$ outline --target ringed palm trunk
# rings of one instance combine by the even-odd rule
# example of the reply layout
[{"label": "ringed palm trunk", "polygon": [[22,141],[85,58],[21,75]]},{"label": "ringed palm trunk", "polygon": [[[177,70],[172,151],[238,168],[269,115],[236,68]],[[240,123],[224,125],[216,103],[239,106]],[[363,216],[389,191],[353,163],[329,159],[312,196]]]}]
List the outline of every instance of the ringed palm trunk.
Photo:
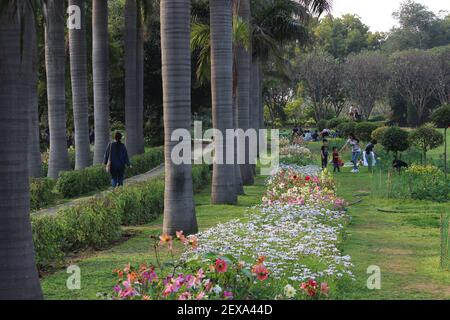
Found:
[{"label": "ringed palm trunk", "polygon": [[138,103],[137,64],[137,5],[136,0],[126,0],[125,5],[125,33],[124,37],[125,65],[125,118],[126,140],[127,149],[130,156],[138,154],[138,122],[137,124]]},{"label": "ringed palm trunk", "polygon": [[38,69],[37,39],[35,21],[34,15],[30,15],[29,22],[26,26],[29,27],[29,31],[24,31],[24,48],[29,48],[23,51],[24,58],[23,60],[25,64],[28,64],[26,68],[28,83],[29,87],[26,92],[28,99],[28,105],[29,117],[28,121],[29,125],[28,132],[28,161],[29,177],[40,177],[43,175],[40,148],[39,113],[38,108],[38,94],[37,90],[38,74],[37,67]]},{"label": "ringed palm trunk", "polygon": [[[250,116],[250,128],[257,130],[259,129],[260,119],[260,106],[262,102],[261,94],[260,75],[259,60],[258,58],[254,58],[251,64],[251,91]],[[255,175],[256,173],[256,165],[251,165],[252,170],[252,174]],[[258,140],[258,150],[259,148],[259,142]]]},{"label": "ringed palm trunk", "polygon": [[88,109],[87,65],[86,46],[85,0],[70,0],[68,5],[77,5],[81,10],[81,29],[69,29],[70,56],[71,76],[75,135],[75,169],[81,169],[90,166],[91,162],[90,153],[89,126]]},{"label": "ringed palm trunk", "polygon": [[141,4],[138,8],[138,14],[137,41],[137,139],[138,153],[141,154],[145,152],[144,129],[144,92],[143,94],[144,86],[144,28],[142,18],[142,9]]},{"label": "ringed palm trunk", "polygon": [[[239,128],[238,123],[238,110],[237,89],[237,79],[238,75],[236,63],[235,55],[233,55],[233,120],[234,128],[237,129]],[[242,176],[240,166],[237,161],[238,159],[237,155],[238,149],[237,143],[238,141],[237,136],[235,139],[235,147],[234,151],[235,155],[235,185],[237,195],[244,195],[245,193],[242,180]]]},{"label": "ringed palm trunk", "polygon": [[109,109],[109,56],[108,33],[108,0],[93,0],[93,5],[92,16],[93,20],[92,24],[93,32],[93,78],[94,100],[94,114],[95,136],[94,159],[94,164],[99,164],[103,162],[103,157],[110,140]]},{"label": "ringed palm trunk", "polygon": [[[161,27],[162,73],[163,89],[163,95],[165,151],[165,187],[163,232],[172,235],[177,231],[182,230],[187,234],[197,233],[198,229],[195,212],[192,177],[192,164],[175,164],[171,158],[172,151],[179,142],[171,140],[172,132],[177,129],[184,129],[189,130],[191,125],[191,68],[190,45],[190,0],[161,0],[160,5]],[[190,141],[185,142],[190,145]]]},{"label": "ringed palm trunk", "polygon": [[217,134],[223,136],[223,146],[215,145],[215,160],[213,164],[213,171],[211,199],[213,204],[236,204],[237,198],[235,187],[235,171],[234,164],[226,164],[226,152],[232,152],[234,156],[234,150],[227,150],[226,145],[229,138],[234,140],[234,136],[227,138],[226,131],[233,128],[234,124],[233,119],[233,103],[232,98],[233,76],[232,28],[232,0],[210,0],[211,48],[211,78],[213,127],[217,130],[214,137],[214,141],[219,141]]},{"label": "ringed palm trunk", "polygon": [[[29,70],[21,70],[21,58],[22,52],[21,45],[21,35],[25,40],[30,36],[29,32],[34,28],[32,24],[32,13],[28,8],[19,19],[21,12],[17,11],[15,6],[24,4],[18,1],[11,1],[2,8],[0,15],[0,134],[2,138],[2,158],[0,162],[0,174],[2,178],[0,185],[0,300],[33,299],[42,299],[42,295],[36,265],[29,214],[30,206],[27,155],[28,132],[26,124],[29,116],[28,107],[23,98],[29,88],[28,79]],[[20,27],[24,26],[23,32]]]},{"label": "ringed palm trunk", "polygon": [[[237,44],[236,49],[236,60],[238,73],[237,88],[237,108],[238,128],[242,129],[245,131],[250,128],[250,77],[251,51],[247,48],[246,48],[241,44]],[[248,155],[250,146],[247,140],[245,144],[246,159],[246,163],[239,166],[240,167],[243,185],[253,185],[254,181]],[[235,6],[238,15],[248,24],[250,23],[250,0],[240,0],[237,6]]]},{"label": "ringed palm trunk", "polygon": [[69,162],[67,144],[65,86],[65,39],[64,30],[65,26],[64,13],[64,1],[56,0],[47,0],[45,3],[47,20],[45,29],[46,41],[45,49],[47,78],[48,112],[50,139],[50,152],[48,174],[50,178],[56,179],[61,171],[65,171],[69,169]]}]

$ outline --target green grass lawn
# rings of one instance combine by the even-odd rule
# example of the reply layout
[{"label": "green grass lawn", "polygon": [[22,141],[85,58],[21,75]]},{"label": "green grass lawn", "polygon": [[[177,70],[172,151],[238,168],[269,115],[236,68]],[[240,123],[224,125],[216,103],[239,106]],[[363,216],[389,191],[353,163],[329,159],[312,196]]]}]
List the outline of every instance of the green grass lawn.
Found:
[{"label": "green grass lawn", "polygon": [[[378,179],[377,173],[373,176],[364,169],[358,174],[351,174],[347,168],[344,172],[335,175],[338,185],[338,191],[348,202],[362,201],[349,207],[349,215],[352,217],[344,247],[344,253],[350,255],[355,266],[354,272],[357,280],[342,289],[339,296],[343,299],[450,299],[450,271],[442,271],[439,267],[440,237],[439,228],[439,221],[440,213],[450,211],[450,205],[446,203],[437,203],[425,201],[382,199],[372,193],[372,179]],[[366,284],[368,278],[367,269],[370,265],[375,265],[381,268],[381,290],[368,290]],[[377,209],[385,210],[394,212],[382,212]]]},{"label": "green grass lawn", "polygon": [[[46,299],[98,299],[97,292],[110,293],[117,277],[111,271],[116,268],[122,268],[128,263],[154,262],[152,243],[148,236],[161,234],[162,216],[152,223],[144,226],[126,228],[127,234],[134,234],[130,239],[107,250],[95,252],[85,252],[81,253],[67,264],[77,264],[81,270],[81,290],[67,290],[66,281],[70,275],[64,269],[42,278],[42,287]],[[196,209],[199,226],[202,230],[231,219],[242,217],[247,207],[260,203],[261,197],[264,190],[264,177],[257,177],[255,181],[255,186],[245,187],[246,196],[239,196],[238,206],[216,205],[210,205],[210,188],[196,195]]]}]

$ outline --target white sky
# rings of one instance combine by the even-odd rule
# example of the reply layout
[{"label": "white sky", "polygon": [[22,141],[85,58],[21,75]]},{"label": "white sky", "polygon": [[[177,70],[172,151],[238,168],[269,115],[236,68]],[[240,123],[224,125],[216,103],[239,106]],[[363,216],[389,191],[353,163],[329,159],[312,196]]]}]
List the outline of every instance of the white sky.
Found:
[{"label": "white sky", "polygon": [[[333,16],[337,17],[347,13],[356,14],[360,16],[363,22],[370,27],[371,31],[389,31],[392,26],[396,25],[396,21],[392,17],[392,13],[398,9],[402,0],[332,0],[333,4],[332,12]],[[415,0],[415,2],[421,3],[428,7],[429,9],[437,14],[441,10],[446,10],[450,13],[450,0]]]}]

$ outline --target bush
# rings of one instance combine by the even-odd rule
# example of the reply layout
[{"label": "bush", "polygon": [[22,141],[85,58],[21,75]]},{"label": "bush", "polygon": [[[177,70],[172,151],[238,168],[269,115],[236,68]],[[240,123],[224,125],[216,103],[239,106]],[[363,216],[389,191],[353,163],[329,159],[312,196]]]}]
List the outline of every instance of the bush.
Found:
[{"label": "bush", "polygon": [[370,122],[382,122],[386,121],[386,118],[382,115],[378,115],[370,117],[371,118],[367,120]]},{"label": "bush", "polygon": [[428,150],[434,149],[438,147],[443,144],[443,135],[437,130],[431,127],[423,127],[419,128],[410,133],[409,138],[411,144],[421,150],[423,155],[423,160],[426,161],[426,154]]},{"label": "bush", "polygon": [[324,119],[317,121],[317,128],[320,132],[321,131],[327,128],[328,121]]},{"label": "bush", "polygon": [[51,205],[55,203],[58,197],[57,193],[54,192],[55,182],[54,180],[47,178],[34,178],[30,180],[30,206],[31,210],[38,210],[44,207]]},{"label": "bush", "polygon": [[349,120],[345,118],[333,118],[329,120],[328,119],[327,125],[328,129],[334,129],[338,127],[341,123],[345,123],[350,121]]},{"label": "bush", "polygon": [[[90,192],[104,189],[108,187],[110,183],[110,176],[101,165],[73,171],[61,172],[56,185],[56,190],[65,198],[70,198],[82,195]],[[129,177],[144,173],[150,170],[163,162],[163,150],[161,146],[157,148],[154,148],[144,154],[132,157],[131,162],[133,167],[126,170],[126,177]]]},{"label": "bush", "polygon": [[385,131],[380,142],[387,151],[394,152],[397,156],[397,153],[407,150],[409,147],[409,133],[405,130],[398,127],[391,127]]},{"label": "bush", "polygon": [[[121,238],[121,225],[135,225],[149,223],[163,213],[164,201],[164,179],[157,177],[142,183],[117,189],[113,191],[88,200],[83,201],[75,206],[61,209],[54,215],[31,215],[34,245],[36,249],[37,263],[40,270],[45,268],[59,265],[67,253],[84,248],[102,248]],[[206,165],[193,166],[193,179],[194,189],[198,190],[205,186],[209,180],[210,174],[210,167]]]},{"label": "bush", "polygon": [[376,140],[378,141],[382,141],[383,137],[384,134],[389,127],[385,126],[375,129],[371,134],[371,138]]},{"label": "bush", "polygon": [[355,134],[357,138],[363,141],[367,142],[371,140],[371,135],[374,130],[378,128],[378,125],[374,123],[368,122],[361,122],[356,124],[355,129]]},{"label": "bush", "polygon": [[342,137],[346,137],[350,135],[351,134],[355,134],[355,130],[356,124],[355,122],[346,122],[342,123],[337,126],[337,130],[339,131],[339,135]]},{"label": "bush", "polygon": [[413,165],[405,171],[408,178],[408,184],[410,196],[412,199],[438,201],[448,201],[449,197],[450,187],[449,182],[445,178],[444,173],[436,167],[432,166],[427,166]]}]

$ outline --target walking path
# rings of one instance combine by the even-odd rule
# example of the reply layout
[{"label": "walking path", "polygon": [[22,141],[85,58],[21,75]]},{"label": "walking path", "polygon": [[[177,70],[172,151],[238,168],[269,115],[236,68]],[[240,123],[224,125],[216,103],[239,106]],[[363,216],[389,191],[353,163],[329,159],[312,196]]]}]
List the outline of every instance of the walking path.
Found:
[{"label": "walking path", "polygon": [[[81,202],[96,197],[112,190],[112,188],[97,193],[93,195],[83,196],[55,206],[39,210],[31,213],[31,215],[54,215],[60,210],[67,207],[71,207],[75,206]],[[150,179],[164,174],[164,164],[161,164],[156,167],[145,173],[128,178],[124,181],[124,185],[131,185],[144,182]],[[203,144],[203,154],[209,151],[212,145],[212,143],[208,144]],[[194,160],[195,151],[193,151],[192,155]]]}]

